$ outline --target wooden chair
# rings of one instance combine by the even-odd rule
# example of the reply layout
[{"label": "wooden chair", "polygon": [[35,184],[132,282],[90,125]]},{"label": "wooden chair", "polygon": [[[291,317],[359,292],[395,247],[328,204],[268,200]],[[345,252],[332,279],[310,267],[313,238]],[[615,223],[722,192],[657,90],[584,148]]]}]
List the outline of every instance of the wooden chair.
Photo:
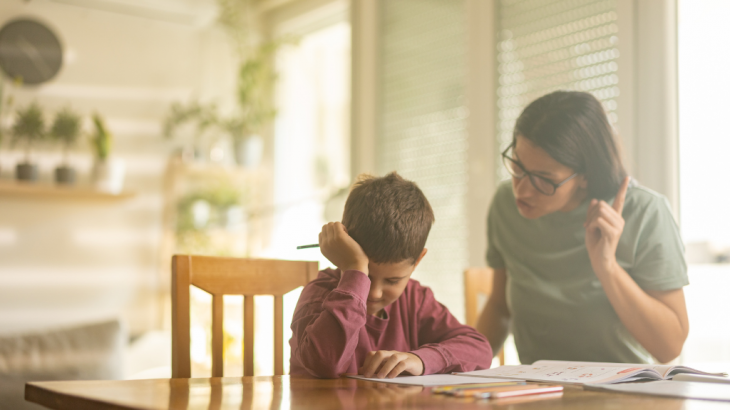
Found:
[{"label": "wooden chair", "polygon": [[318,262],[312,262],[182,255],[173,255],[172,263],[172,378],[191,378],[190,343],[190,284],[212,294],[212,377],[223,377],[223,295],[244,295],[244,376],[253,376],[254,339],[254,295],[274,295],[274,370],[276,375],[283,375],[283,295],[316,278],[318,271]]},{"label": "wooden chair", "polygon": [[[480,315],[479,294],[485,295],[487,299],[491,296],[493,288],[493,270],[489,268],[469,268],[464,271],[464,281],[466,322],[469,326],[476,327]],[[504,348],[498,354],[499,364],[503,366],[505,362],[504,353]]]}]

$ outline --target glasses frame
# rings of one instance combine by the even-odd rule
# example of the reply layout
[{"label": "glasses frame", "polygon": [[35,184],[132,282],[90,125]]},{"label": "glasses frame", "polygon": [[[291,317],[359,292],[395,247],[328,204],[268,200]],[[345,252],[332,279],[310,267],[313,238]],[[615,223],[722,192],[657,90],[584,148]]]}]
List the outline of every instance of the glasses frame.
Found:
[{"label": "glasses frame", "polygon": [[[514,148],[514,144],[511,144],[501,153],[503,165],[507,168],[508,173],[513,177],[522,180],[525,176],[529,177],[530,182],[535,189],[542,194],[548,196],[554,195],[558,188],[577,176],[577,172],[560,182],[556,183],[546,178],[527,171],[521,163],[507,155],[510,150]],[[540,189],[535,182],[534,178],[538,178],[553,187],[553,191],[551,193],[547,193]],[[514,164],[525,174],[520,176],[514,174],[514,170],[509,166],[507,162]]]}]

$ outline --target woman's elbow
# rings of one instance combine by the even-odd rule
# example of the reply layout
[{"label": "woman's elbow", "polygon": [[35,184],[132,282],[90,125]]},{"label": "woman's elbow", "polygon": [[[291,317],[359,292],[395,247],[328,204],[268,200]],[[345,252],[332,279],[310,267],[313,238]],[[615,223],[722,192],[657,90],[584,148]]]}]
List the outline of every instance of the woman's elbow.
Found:
[{"label": "woman's elbow", "polygon": [[677,358],[681,353],[681,348],[678,350],[668,350],[659,354],[654,355],[655,358],[658,362],[663,364],[668,363]]},{"label": "woman's elbow", "polygon": [[661,363],[666,363],[670,362],[680,356],[683,348],[684,343],[686,339],[687,335],[686,334],[681,337],[670,343],[665,344],[662,349],[654,354],[654,357]]}]

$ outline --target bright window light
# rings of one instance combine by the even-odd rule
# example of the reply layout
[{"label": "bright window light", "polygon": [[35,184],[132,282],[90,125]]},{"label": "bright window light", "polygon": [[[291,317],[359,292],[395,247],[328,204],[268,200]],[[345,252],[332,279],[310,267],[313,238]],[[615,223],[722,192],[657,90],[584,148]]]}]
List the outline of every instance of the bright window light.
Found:
[{"label": "bright window light", "polygon": [[730,62],[730,56],[727,52],[727,39],[730,35],[730,2],[723,0],[682,0],[679,4],[679,118],[680,144],[680,214],[682,235],[686,245],[690,285],[685,290],[690,320],[690,333],[683,352],[682,361],[708,371],[715,369],[726,371],[730,365],[730,328],[720,325],[722,318],[730,317],[730,306],[726,303],[727,291],[730,287],[730,266],[727,259],[730,254],[730,216],[727,203],[730,196],[730,187],[727,155],[730,150],[730,140],[727,136],[727,100],[730,93],[730,76],[726,73]]}]

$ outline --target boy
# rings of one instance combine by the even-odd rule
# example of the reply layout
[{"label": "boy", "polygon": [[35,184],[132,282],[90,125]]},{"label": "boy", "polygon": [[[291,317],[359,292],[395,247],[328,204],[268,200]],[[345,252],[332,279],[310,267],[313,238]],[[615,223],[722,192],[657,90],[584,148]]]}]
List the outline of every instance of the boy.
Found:
[{"label": "boy", "polygon": [[475,370],[488,368],[493,357],[489,342],[473,328],[460,324],[445,307],[435,300],[432,291],[409,278],[426,253],[425,245],[434,217],[430,204],[415,183],[405,180],[394,172],[380,178],[364,176],[355,183],[346,202],[342,223],[336,222],[325,225],[319,236],[320,252],[338,268],[320,271],[318,277],[304,288],[297,304],[292,324],[290,373],[326,378],[335,378],[347,373],[358,373],[367,377],[392,378],[404,373],[415,375]]}]

